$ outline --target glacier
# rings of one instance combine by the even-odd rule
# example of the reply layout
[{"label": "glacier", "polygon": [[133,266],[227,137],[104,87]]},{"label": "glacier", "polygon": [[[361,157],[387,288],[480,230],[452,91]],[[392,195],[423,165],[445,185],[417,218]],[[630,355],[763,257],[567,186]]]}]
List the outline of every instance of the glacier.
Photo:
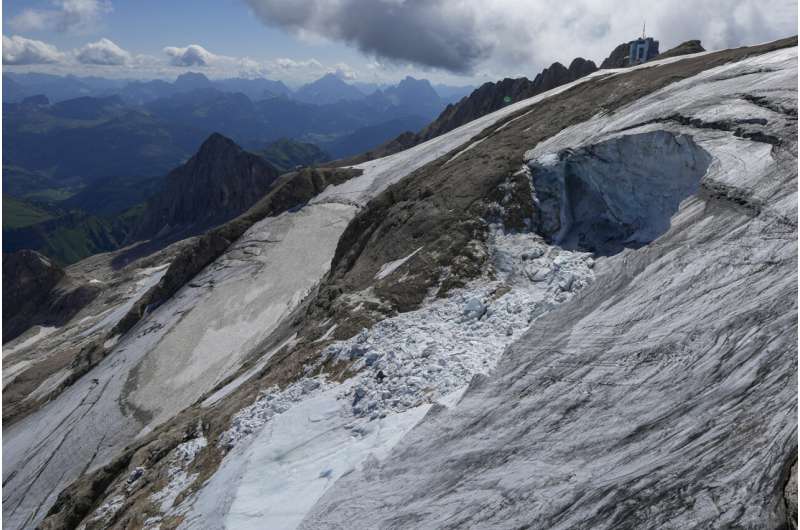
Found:
[{"label": "glacier", "polygon": [[[138,468],[107,492],[84,521],[87,529],[114,525],[145,472],[158,473],[159,486],[150,498],[144,528],[453,528],[461,526],[583,528],[778,526],[785,516],[778,495],[790,463],[783,460],[796,446],[796,125],[797,51],[796,47],[760,54],[703,71],[592,117],[528,148],[517,169],[529,178],[534,203],[556,228],[545,234],[514,231],[489,218],[489,272],[440,298],[430,294],[418,309],[388,317],[351,338],[327,344],[335,324],[319,339],[327,342],[302,376],[286,385],[262,389],[216,439],[200,421],[154,470]],[[298,338],[283,329],[326,274],[347,223],[389,187],[433,161],[455,162],[536,116],[525,109],[588,82],[705,56],[706,52],[619,70],[604,70],[483,117],[408,150],[358,165],[362,175],[328,188],[302,208],[259,221],[215,261],[123,336],[105,337],[126,306],[78,317],[64,329],[103,339],[108,352],[96,367],[39,409],[4,429],[4,520],[9,529],[36,526],[72,480],[101,469],[133,441],[145,438],[188,410],[213,411],[257,376],[278,350],[291,349]],[[419,250],[380,265],[375,281],[405,282],[414,271]],[[12,348],[15,359],[35,359],[36,346],[62,339],[49,327],[21,337]],[[130,304],[164,272],[151,266],[125,283]],[[605,209],[587,208],[568,191],[576,184],[592,187]],[[215,448],[224,455],[208,477],[198,466],[204,452]],[[620,197],[604,186],[618,174],[632,192]],[[346,377],[326,377],[322,366],[347,366]],[[665,182],[674,172],[685,172],[686,182]],[[593,230],[619,220],[612,234]]]},{"label": "glacier", "polygon": [[[597,260],[594,281],[571,302],[550,310],[503,354],[494,373],[474,379],[456,406],[433,408],[381,463],[341,478],[314,507],[300,528],[445,528],[470,527],[603,528],[779,528],[784,522],[782,487],[797,446],[797,355],[796,114],[766,109],[741,94],[765,95],[774,109],[796,109],[797,49],[787,49],[722,66],[672,84],[609,115],[600,114],[533,147],[525,156],[534,171],[581,150],[621,137],[658,131],[687,134],[713,158],[697,193],[682,201],[666,232],[651,243]],[[729,131],[660,119],[676,114],[704,121],[730,115],[742,120],[761,118],[794,142],[779,152],[771,144],[736,137]],[[607,160],[611,167],[647,163],[653,151],[643,150],[641,160]]]}]

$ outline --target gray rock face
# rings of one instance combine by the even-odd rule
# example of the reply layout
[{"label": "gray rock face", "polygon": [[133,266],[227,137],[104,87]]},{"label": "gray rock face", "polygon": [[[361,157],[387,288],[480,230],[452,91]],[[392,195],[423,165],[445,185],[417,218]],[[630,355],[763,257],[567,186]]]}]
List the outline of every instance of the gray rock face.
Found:
[{"label": "gray rock face", "polygon": [[34,325],[59,325],[67,321],[89,302],[97,293],[97,286],[65,284],[57,288],[65,277],[65,271],[49,259],[32,250],[20,250],[3,258],[3,343],[13,339]]},{"label": "gray rock face", "polygon": [[163,190],[148,202],[146,212],[141,223],[129,238],[132,241],[151,238],[170,239],[174,240],[197,234],[210,227],[227,221],[242,213],[264,196],[279,175],[271,165],[259,157],[243,150],[230,139],[215,133],[206,140],[195,155],[187,163],[171,172],[167,177]]},{"label": "gray rock face", "polygon": [[585,76],[597,70],[594,62],[578,57],[572,61],[568,68],[557,61],[538,74],[532,81],[526,78],[512,79],[508,78],[494,83],[486,83],[455,105],[449,105],[438,118],[419,134],[419,141],[423,141],[437,136],[484,115],[501,108],[511,102],[534,96]]},{"label": "gray rock face", "polygon": [[682,43],[675,47],[660,54],[657,58],[661,59],[702,52],[706,50],[701,44],[701,40],[690,40]]},{"label": "gray rock face", "polygon": [[784,490],[787,512],[787,521],[790,527],[797,530],[798,504],[798,494],[797,471],[797,462],[794,462],[790,471],[790,475]]},{"label": "gray rock face", "polygon": [[623,43],[615,47],[607,58],[603,60],[600,66],[600,69],[622,68],[628,66],[627,61],[629,53],[629,43]]}]

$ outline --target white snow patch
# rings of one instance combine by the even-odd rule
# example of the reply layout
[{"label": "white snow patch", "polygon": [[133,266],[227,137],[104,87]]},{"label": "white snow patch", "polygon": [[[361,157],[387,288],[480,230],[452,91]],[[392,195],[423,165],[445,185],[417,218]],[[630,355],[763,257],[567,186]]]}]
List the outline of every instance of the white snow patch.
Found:
[{"label": "white snow patch", "polygon": [[559,157],[557,153],[549,153],[539,156],[536,160],[537,164],[543,167],[552,167],[556,166],[559,162]]},{"label": "white snow patch", "polygon": [[177,446],[169,457],[168,473],[171,480],[165,488],[151,496],[151,500],[158,504],[162,513],[169,513],[173,506],[176,499],[197,477],[198,473],[188,473],[187,468],[194,460],[199,452],[208,445],[205,437],[201,435]]},{"label": "white snow patch", "polygon": [[[112,497],[97,509],[88,521],[91,522],[97,522],[111,519],[122,506],[126,498],[122,495],[117,495]],[[78,530],[82,530],[86,528],[86,524],[82,524],[78,526]]]},{"label": "white snow patch", "polygon": [[459,151],[448,160],[445,165],[452,162],[464,153],[470,150],[478,145],[488,138],[488,136],[486,136],[469,144],[467,147]]},{"label": "white snow patch", "polygon": [[238,486],[235,498],[224,520],[226,528],[249,529],[280,529],[297,527],[305,515],[330,486],[341,476],[361,468],[371,459],[382,460],[409,429],[423,417],[430,405],[426,405],[367,424],[357,434],[341,427],[350,419],[342,406],[339,387],[304,401],[290,411],[275,418],[269,428],[261,433],[248,452],[247,457],[252,464],[245,472]]},{"label": "white snow patch", "polygon": [[333,325],[329,327],[323,335],[314,341],[316,343],[324,341],[329,339],[332,335],[338,325],[337,324],[333,324]]},{"label": "white snow patch", "polygon": [[104,311],[105,317],[85,331],[81,333],[81,337],[89,336],[99,330],[111,328],[117,324],[130,310],[133,306],[149,289],[157,284],[166,273],[169,263],[155,267],[146,268],[136,271],[136,275],[142,277],[136,281],[135,285],[130,291],[127,297],[123,302],[112,307]]},{"label": "white snow patch", "polygon": [[263,368],[274,353],[278,351],[285,346],[292,348],[297,342],[297,333],[293,333],[290,337],[274,348],[260,359],[258,363],[215,392],[204,400],[201,404],[202,407],[209,407],[225,397],[240,387],[243,383],[247,381]]},{"label": "white snow patch", "polygon": [[11,343],[2,347],[2,357],[5,358],[6,356],[18,351],[25,349],[43,339],[59,329],[58,327],[37,326],[35,332],[31,335],[23,339],[21,337],[10,342]]},{"label": "white snow patch", "polygon": [[375,279],[379,280],[383,279],[391,274],[405,263],[424,247],[420,247],[404,258],[403,258],[389,262],[381,266],[380,270],[375,274]]},{"label": "white snow patch", "polygon": [[72,370],[68,368],[62,368],[52,374],[43,381],[30,393],[24,398],[24,401],[31,400],[36,400],[44,397],[54,390],[72,374]]}]

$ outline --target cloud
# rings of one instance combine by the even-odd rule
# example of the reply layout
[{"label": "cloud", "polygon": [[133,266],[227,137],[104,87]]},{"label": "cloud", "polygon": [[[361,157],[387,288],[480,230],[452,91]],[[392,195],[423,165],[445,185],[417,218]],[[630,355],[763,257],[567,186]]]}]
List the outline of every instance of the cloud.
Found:
[{"label": "cloud", "polygon": [[246,0],[263,24],[281,28],[301,36],[311,34],[347,44],[386,63],[411,64],[424,68],[435,68],[459,74],[474,72],[477,67],[491,75],[532,75],[554,61],[568,62],[577,55],[600,61],[618,44],[637,36],[646,17],[648,33],[659,39],[664,50],[687,39],[700,38],[709,50],[758,43],[797,33],[797,0],[676,0],[644,3],[638,0],[455,0]]},{"label": "cloud", "polygon": [[328,72],[334,74],[341,79],[347,81],[351,81],[357,79],[358,75],[356,71],[346,63],[337,63],[334,67],[329,69]]},{"label": "cloud", "polygon": [[77,61],[83,64],[92,65],[123,65],[129,63],[132,58],[131,54],[117,45],[112,41],[103,37],[99,41],[87,44],[78,50],[75,55]]},{"label": "cloud", "polygon": [[392,60],[439,68],[461,73],[470,71],[478,61],[487,57],[491,51],[491,45],[481,38],[475,14],[476,8],[468,2],[444,0],[341,0],[334,2],[327,0],[247,0],[255,13],[266,25],[281,27],[297,33],[308,32],[352,45],[365,53],[379,56]]},{"label": "cloud", "polygon": [[274,66],[278,69],[286,70],[307,69],[313,69],[322,70],[323,66],[319,61],[313,58],[308,60],[303,60],[299,61],[288,58],[279,58],[274,60]]},{"label": "cloud", "polygon": [[26,9],[10,19],[7,24],[16,31],[44,31],[53,30],[61,32],[71,32],[82,33],[90,31],[96,26],[105,14],[109,13],[113,10],[110,1],[106,0],[52,0],[52,9]]},{"label": "cloud", "polygon": [[64,54],[60,52],[57,48],[41,41],[29,39],[16,35],[9,38],[3,35],[2,40],[2,58],[4,64],[9,65],[49,64],[59,62],[64,58]]},{"label": "cloud", "polygon": [[210,66],[218,57],[201,46],[196,44],[193,44],[186,47],[165,47],[163,51],[170,57],[170,63],[174,66],[184,67],[193,66],[199,66],[203,67]]},{"label": "cloud", "polygon": [[169,66],[181,68],[192,67],[203,67],[208,75],[224,75],[251,78],[264,76],[266,72],[271,71],[274,64],[255,60],[248,57],[236,57],[214,54],[198,44],[194,44],[184,47],[166,47],[162,50],[169,58]]}]

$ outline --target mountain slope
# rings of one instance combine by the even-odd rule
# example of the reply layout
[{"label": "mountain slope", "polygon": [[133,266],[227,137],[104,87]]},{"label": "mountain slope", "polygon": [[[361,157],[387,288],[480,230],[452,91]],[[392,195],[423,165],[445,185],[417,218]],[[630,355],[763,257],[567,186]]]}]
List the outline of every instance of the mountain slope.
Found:
[{"label": "mountain slope", "polygon": [[129,241],[152,238],[178,239],[199,233],[207,228],[224,222],[242,213],[262,197],[278,177],[278,171],[261,158],[243,150],[227,137],[214,133],[206,140],[195,155],[184,164],[169,173],[160,192],[147,201],[142,220],[129,236]]},{"label": "mountain slope", "polygon": [[597,69],[593,62],[580,58],[575,58],[568,68],[557,62],[542,71],[531,81],[524,78],[516,79],[505,79],[497,83],[486,83],[456,105],[448,106],[438,118],[419,134],[422,139],[428,139],[439,135],[476,118],[503,107],[509,103],[525,99],[588,75]]},{"label": "mountain slope", "polygon": [[[86,375],[10,425],[4,431],[4,519],[11,528],[42,520],[42,528],[87,527],[380,527],[513,526],[533,521],[556,526],[637,527],[644,512],[664,521],[702,521],[706,527],[782,521],[784,476],[796,445],[796,301],[792,300],[796,262],[796,44],[796,39],[762,46],[659,61],[607,75],[595,74],[501,109],[393,156],[360,164],[362,174],[339,180],[307,202],[233,232],[236,241],[208,239],[215,260],[165,300],[139,296],[126,314],[135,316],[132,325],[102,324]],[[107,320],[89,313],[39,343],[46,353],[69,334]],[[153,293],[163,285],[153,272],[141,288]],[[15,353],[14,363],[36,358]],[[159,255],[162,266],[176,258]]]},{"label": "mountain slope", "polygon": [[108,217],[95,216],[79,210],[70,211],[56,217],[23,227],[3,230],[3,252],[13,252],[23,249],[32,249],[45,255],[64,265],[70,264],[92,255],[117,249],[124,243],[138,221],[139,210],[132,209],[114,216]]},{"label": "mountain slope", "polygon": [[507,78],[495,83],[489,82],[476,89],[457,103],[448,105],[437,118],[416,134],[411,142],[407,136],[396,138],[362,155],[343,161],[343,163],[357,163],[371,158],[393,154],[398,147],[420,143],[445,133],[455,128],[510,104],[550,90],[556,87],[579,79],[597,70],[593,62],[582,58],[575,58],[568,68],[559,63],[554,63],[536,76],[532,82],[526,78],[511,79]]},{"label": "mountain slope", "polygon": [[658,55],[656,59],[661,59],[697,53],[705,51],[701,44],[701,40],[690,40],[682,43],[677,46]]},{"label": "mountain slope", "polygon": [[261,150],[256,152],[282,173],[293,169],[297,166],[310,166],[319,164],[330,160],[330,156],[315,145],[296,141],[284,138],[271,143],[266,146]]},{"label": "mountain slope", "polygon": [[[520,171],[532,180],[536,210],[532,225],[552,243],[570,248],[570,231],[608,241],[612,234],[601,208],[624,214],[649,213],[631,224],[649,235],[646,244],[624,241],[634,249],[595,259],[593,282],[572,300],[550,310],[540,308],[531,327],[502,357],[495,372],[473,379],[456,405],[435,406],[386,458],[371,459],[355,472],[344,475],[311,510],[300,528],[415,526],[429,528],[534,526],[543,528],[740,527],[781,527],[787,523],[783,488],[796,456],[796,269],[797,264],[795,95],[796,48],[713,68],[604,114],[573,125],[547,140],[531,143]],[[697,188],[676,201],[670,223],[653,233],[646,226],[657,221],[649,212],[665,195],[631,192],[624,180],[642,183],[657,169],[694,180]],[[492,148],[530,128],[541,129],[548,115],[535,112],[497,133]],[[734,128],[761,119],[782,148]],[[339,273],[345,280],[372,261],[362,254]],[[653,68],[652,75],[670,77],[683,63]],[[594,186],[601,186],[606,199],[581,203]],[[724,65],[724,54],[684,63]],[[492,136],[469,152],[487,157]],[[688,171],[705,157],[699,176]],[[748,77],[760,67],[770,71],[755,79]],[[240,492],[252,496],[245,476]],[[719,122],[705,122],[703,116],[717,116]],[[562,196],[553,185],[568,186]],[[630,79],[643,82],[648,72]],[[543,270],[538,262],[532,279]],[[503,305],[489,301],[495,312]],[[369,389],[363,399],[374,399]]]}]

